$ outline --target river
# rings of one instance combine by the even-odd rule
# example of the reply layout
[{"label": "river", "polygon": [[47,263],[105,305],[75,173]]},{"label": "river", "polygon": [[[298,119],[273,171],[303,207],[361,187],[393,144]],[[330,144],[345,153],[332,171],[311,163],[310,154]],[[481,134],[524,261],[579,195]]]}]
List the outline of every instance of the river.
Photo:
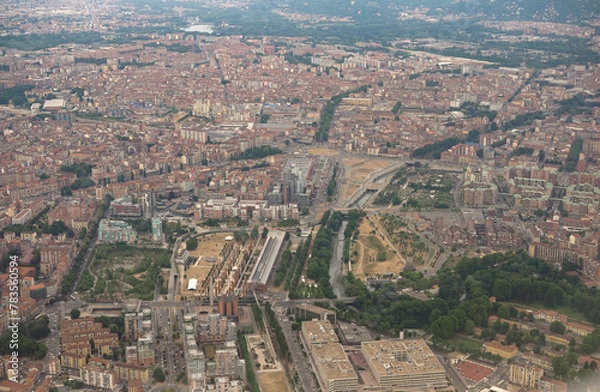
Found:
[{"label": "river", "polygon": [[333,238],[333,255],[329,267],[330,281],[334,294],[339,298],[344,297],[343,279],[344,273],[343,257],[344,237],[344,232],[349,221],[343,220],[337,235],[337,239]]}]

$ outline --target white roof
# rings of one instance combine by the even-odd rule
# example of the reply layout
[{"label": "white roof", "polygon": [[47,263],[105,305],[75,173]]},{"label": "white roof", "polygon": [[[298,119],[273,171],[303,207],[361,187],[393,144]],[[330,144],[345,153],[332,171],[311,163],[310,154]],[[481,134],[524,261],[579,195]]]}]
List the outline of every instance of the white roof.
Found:
[{"label": "white roof", "polygon": [[190,280],[189,278],[187,290],[195,290],[197,289],[198,281],[197,279],[193,278],[191,278]]}]

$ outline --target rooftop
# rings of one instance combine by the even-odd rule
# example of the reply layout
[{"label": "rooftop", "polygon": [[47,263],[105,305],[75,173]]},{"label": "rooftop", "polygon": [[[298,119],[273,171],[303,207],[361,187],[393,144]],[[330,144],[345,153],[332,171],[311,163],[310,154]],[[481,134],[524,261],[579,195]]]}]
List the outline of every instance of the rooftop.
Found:
[{"label": "rooftop", "polygon": [[371,370],[381,375],[405,375],[435,373],[444,372],[444,368],[423,339],[409,339],[405,340],[384,340],[364,342],[361,345],[363,353],[367,359],[372,365]]},{"label": "rooftop", "polygon": [[322,370],[323,377],[327,380],[357,379],[357,376],[341,344],[337,343],[332,343],[328,344],[318,345],[313,346],[312,355],[315,361]]}]

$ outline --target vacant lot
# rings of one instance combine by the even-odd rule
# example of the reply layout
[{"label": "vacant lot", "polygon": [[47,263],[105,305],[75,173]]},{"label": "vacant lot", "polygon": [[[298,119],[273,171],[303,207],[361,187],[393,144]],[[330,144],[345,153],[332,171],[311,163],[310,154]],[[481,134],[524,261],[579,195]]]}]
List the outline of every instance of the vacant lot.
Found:
[{"label": "vacant lot", "polygon": [[189,279],[194,278],[198,280],[198,287],[200,288],[213,267],[218,268],[221,263],[220,256],[224,246],[228,242],[224,239],[234,233],[216,233],[198,237],[198,248],[190,252],[190,256],[197,258],[197,261],[188,267],[186,271],[180,271],[183,278],[181,289],[184,293],[186,291]]},{"label": "vacant lot", "polygon": [[352,246],[352,269],[355,276],[362,279],[384,275],[390,273],[396,275],[403,271],[404,267],[404,263],[401,259],[395,252],[373,227],[368,219],[363,219],[358,229],[360,234],[357,236]]},{"label": "vacant lot", "polygon": [[288,385],[286,376],[284,370],[280,370],[276,371],[257,371],[260,387],[261,392],[277,392],[292,391],[293,389]]},{"label": "vacant lot", "polygon": [[368,176],[384,169],[392,165],[393,162],[385,160],[358,158],[348,158],[343,160],[345,171],[345,177],[341,191],[340,200],[346,200],[363,185]]},{"label": "vacant lot", "polygon": [[220,233],[210,234],[203,236],[198,237],[198,246],[196,250],[190,251],[190,255],[194,257],[214,258],[219,256],[224,245],[226,243],[225,238],[233,235],[232,231],[231,233]]},{"label": "vacant lot", "polygon": [[339,154],[339,152],[335,150],[322,148],[313,148],[308,150],[308,153],[312,155],[319,156],[335,156]]}]

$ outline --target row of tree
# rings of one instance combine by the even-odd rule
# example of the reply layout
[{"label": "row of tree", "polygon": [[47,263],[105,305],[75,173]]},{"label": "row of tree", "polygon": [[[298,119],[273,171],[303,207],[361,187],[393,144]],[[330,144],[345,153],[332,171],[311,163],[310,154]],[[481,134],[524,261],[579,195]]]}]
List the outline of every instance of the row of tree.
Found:
[{"label": "row of tree", "polygon": [[299,282],[307,261],[312,240],[312,235],[309,235],[305,242],[300,243],[297,251],[290,264],[286,269],[284,289],[288,291],[289,298],[294,299],[300,298]]},{"label": "row of tree", "polygon": [[344,237],[343,260],[345,262],[349,262],[350,258],[350,250],[353,238],[356,231],[360,223],[362,217],[367,215],[364,213],[362,213],[355,209],[349,211],[348,223],[344,231]]},{"label": "row of tree", "polygon": [[313,243],[311,256],[308,261],[306,272],[307,277],[317,282],[319,289],[319,293],[328,298],[335,298],[330,281],[329,266],[332,255],[332,239],[333,231],[337,231],[341,225],[342,217],[341,213],[337,211],[332,214],[327,210],[321,220],[321,226],[317,234]]},{"label": "row of tree", "polygon": [[238,331],[237,335],[239,347],[243,357],[245,361],[246,371],[246,377],[248,384],[250,392],[260,392],[260,387],[255,373],[252,364],[249,353],[245,336],[241,331]]},{"label": "row of tree", "polygon": [[275,341],[279,350],[282,359],[289,362],[291,358],[290,352],[286,337],[280,324],[269,302],[265,302],[265,312],[267,317],[267,321],[271,329],[275,335]]},{"label": "row of tree", "polygon": [[320,142],[324,142],[328,140],[329,131],[335,110],[337,106],[341,103],[343,99],[348,97],[352,94],[362,92],[366,92],[368,88],[366,84],[355,89],[338,94],[334,96],[329,100],[325,104],[321,112],[318,127],[314,137],[316,141]]},{"label": "row of tree", "polygon": [[85,259],[86,254],[97,233],[99,223],[106,211],[109,207],[112,200],[113,199],[111,195],[106,195],[96,210],[94,216],[90,219],[89,228],[87,231],[85,236],[81,242],[78,253],[68,273],[64,279],[61,286],[61,294],[66,295],[70,293],[73,288],[78,273]]}]

